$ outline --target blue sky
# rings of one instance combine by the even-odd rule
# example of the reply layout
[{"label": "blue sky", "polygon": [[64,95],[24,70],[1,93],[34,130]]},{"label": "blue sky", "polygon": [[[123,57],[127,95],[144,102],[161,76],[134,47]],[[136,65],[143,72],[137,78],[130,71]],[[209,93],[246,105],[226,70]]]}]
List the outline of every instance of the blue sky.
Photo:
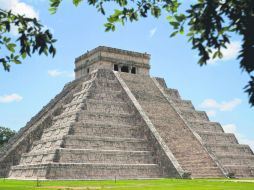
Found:
[{"label": "blue sky", "polygon": [[22,65],[12,65],[10,73],[6,72],[0,69],[0,125],[8,127],[17,130],[22,127],[45,105],[63,88],[64,84],[74,79],[73,75],[74,63],[74,59],[85,52],[101,45],[147,53],[151,54],[151,76],[163,77],[166,80],[168,87],[178,89],[183,99],[193,100],[192,101],[197,110],[206,110],[211,121],[219,121],[227,132],[234,132],[241,143],[249,144],[254,150],[254,109],[249,107],[247,94],[243,92],[243,87],[248,83],[248,76],[239,69],[239,63],[236,59],[241,42],[239,37],[234,36],[232,42],[224,52],[225,57],[221,60],[215,60],[211,62],[207,66],[201,67],[197,64],[198,57],[196,52],[192,49],[185,36],[178,36],[175,38],[169,38],[170,32],[170,28],[164,16],[159,19],[150,18],[141,20],[136,23],[127,24],[123,27],[119,25],[116,31],[105,33],[103,24],[106,22],[106,18],[97,13],[96,9],[87,5],[84,3],[77,8],[72,5],[70,0],[65,0],[55,15],[51,15],[48,11],[49,4],[48,0],[0,0],[0,8],[13,9],[13,12],[26,14],[27,16],[39,18],[43,24],[53,32],[54,36],[58,41],[56,45],[57,49],[57,54],[55,58],[35,55],[26,59]]}]

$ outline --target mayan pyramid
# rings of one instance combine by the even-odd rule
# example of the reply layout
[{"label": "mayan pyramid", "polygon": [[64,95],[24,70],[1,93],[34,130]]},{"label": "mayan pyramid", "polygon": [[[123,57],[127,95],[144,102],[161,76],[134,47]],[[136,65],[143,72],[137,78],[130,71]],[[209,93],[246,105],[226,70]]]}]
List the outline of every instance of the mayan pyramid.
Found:
[{"label": "mayan pyramid", "polygon": [[168,88],[162,78],[152,78],[149,74],[150,64],[149,66],[150,54],[140,53],[100,46],[75,59],[75,80],[65,85],[62,91],[53,99],[18,132],[0,152],[0,177],[5,177],[21,179],[116,179],[177,178],[207,178],[238,177],[254,177],[254,155],[249,146],[239,144],[234,134],[225,133],[219,123],[209,121],[205,112],[195,110],[191,102],[187,100],[182,100],[177,90]]}]

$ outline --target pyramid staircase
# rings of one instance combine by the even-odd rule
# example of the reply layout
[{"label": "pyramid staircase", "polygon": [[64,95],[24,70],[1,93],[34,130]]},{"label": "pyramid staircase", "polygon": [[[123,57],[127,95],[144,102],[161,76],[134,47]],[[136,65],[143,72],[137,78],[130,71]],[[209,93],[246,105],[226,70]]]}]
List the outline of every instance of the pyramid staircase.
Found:
[{"label": "pyramid staircase", "polygon": [[181,118],[163,95],[155,84],[151,77],[143,75],[135,76],[125,73],[121,73],[120,75],[140,104],[143,109],[146,113],[151,121],[155,126],[160,135],[167,145],[181,166],[184,170],[190,172],[192,177],[197,178],[216,178],[224,176],[221,170],[208,153],[201,143],[197,139],[190,129],[185,124]]},{"label": "pyramid staircase", "polygon": [[[190,127],[194,134],[196,134],[198,138],[201,138],[201,142],[214,160],[219,165],[226,176],[231,177],[245,178],[248,177],[254,177],[254,156],[253,152],[248,145],[239,144],[234,134],[230,133],[225,133],[223,129],[219,123],[209,121],[207,114],[203,111],[197,111],[189,100],[182,100],[177,90],[168,88],[163,80],[158,78],[154,81],[160,89],[160,90],[168,100],[169,103],[173,106],[176,111],[181,117],[186,124],[186,125]],[[192,159],[188,162],[195,165]]]},{"label": "pyramid staircase", "polygon": [[20,162],[17,166],[12,166],[9,176],[10,178],[31,179],[41,178],[50,179],[109,179],[154,178],[168,177],[157,163],[153,148],[144,135],[144,123],[136,111],[128,101],[127,97],[112,72],[107,70],[100,70],[90,74],[90,79],[82,82],[82,89],[78,92],[74,94],[71,101],[63,106],[63,112],[59,115],[54,117],[51,126],[44,130],[40,140],[34,142],[30,151],[22,155]]}]

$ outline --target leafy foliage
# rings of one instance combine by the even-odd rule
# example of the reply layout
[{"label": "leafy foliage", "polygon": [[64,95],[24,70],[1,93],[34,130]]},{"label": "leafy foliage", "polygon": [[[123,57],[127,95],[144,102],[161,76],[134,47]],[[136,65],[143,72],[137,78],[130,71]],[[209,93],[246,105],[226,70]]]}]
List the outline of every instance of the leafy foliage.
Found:
[{"label": "leafy foliage", "polygon": [[[40,54],[46,54],[44,55],[52,54],[52,56],[55,56],[56,50],[53,44],[57,41],[53,37],[49,30],[43,30],[43,25],[40,24],[36,18],[28,18],[23,15],[14,15],[11,11],[7,12],[3,10],[0,10],[0,50],[10,52],[5,56],[0,55],[0,62],[3,66],[5,71],[10,71],[10,64],[13,63],[17,64],[21,64],[21,58],[25,59],[28,54],[29,57],[33,53],[37,52]],[[10,32],[14,29],[17,29],[18,35],[16,41],[10,36]]]},{"label": "leafy foliage", "polygon": [[235,33],[241,36],[243,40],[242,44],[242,48],[239,54],[238,58],[240,61],[240,67],[243,71],[247,72],[250,76],[250,81],[245,87],[245,92],[247,92],[249,96],[249,103],[254,107],[254,79],[253,75],[254,65],[253,61],[254,49],[254,1],[252,0],[199,0],[196,4],[191,6],[191,8],[187,10],[188,25],[190,26],[190,30],[189,34],[193,49],[198,49],[200,58],[199,63],[201,65],[207,64],[207,61],[212,58],[213,59],[217,57],[221,58],[222,56],[221,49],[226,47],[226,44],[230,43],[230,33]]},{"label": "leafy foliage", "polygon": [[[254,0],[198,0],[187,9],[184,14],[179,14],[179,8],[181,4],[179,0],[106,0],[87,0],[88,4],[96,7],[99,12],[105,15],[104,3],[115,3],[120,9],[115,9],[113,13],[109,15],[105,24],[105,31],[115,31],[117,22],[123,24],[128,21],[133,22],[145,17],[152,16],[157,18],[161,16],[163,10],[167,15],[168,13],[167,20],[173,29],[173,31],[170,36],[172,37],[179,33],[184,35],[184,28],[188,29],[187,35],[192,44],[192,48],[198,50],[200,58],[198,64],[205,66],[210,59],[221,58],[223,57],[221,50],[227,46],[230,42],[230,33],[234,33],[240,35],[243,39],[241,52],[239,52],[240,68],[250,75],[250,82],[246,85],[245,90],[249,96],[249,101],[252,106],[254,106],[254,79],[253,75],[254,65],[253,61],[254,49]],[[50,11],[54,14],[62,1],[63,0],[50,0]],[[73,0],[73,2],[77,7],[83,0]]]},{"label": "leafy foliage", "polygon": [[[184,34],[187,29],[186,34],[192,44],[192,48],[198,51],[200,58],[198,64],[202,65],[206,65],[210,59],[221,58],[223,57],[221,50],[227,46],[230,42],[230,33],[238,34],[242,39],[242,48],[239,53],[240,67],[243,71],[248,73],[250,77],[250,82],[244,87],[249,96],[249,101],[252,106],[254,105],[254,78],[253,74],[254,66],[253,60],[254,50],[254,0],[198,0],[194,3],[181,15],[179,8],[181,5],[180,0],[90,0],[86,0],[87,4],[95,7],[101,14],[106,15],[104,4],[115,3],[116,8],[113,13],[107,16],[107,23],[105,23],[105,31],[115,31],[117,22],[123,25],[128,21],[133,22],[145,17],[152,16],[158,19],[163,13],[168,15],[166,19],[173,30],[170,36],[173,37],[179,33]],[[55,55],[56,51],[53,45],[55,41],[52,37],[51,33],[47,30],[43,32],[42,27],[36,19],[32,19],[0,10],[0,48],[5,47],[11,54],[5,57],[0,57],[0,61],[3,65],[5,70],[9,70],[11,61],[20,65],[20,55],[23,59],[28,55],[35,52]],[[16,42],[12,42],[10,37],[3,35],[9,33],[14,25],[18,28],[20,47],[19,53],[15,53],[17,48]],[[50,6],[49,11],[54,15],[63,0],[50,0]],[[72,0],[74,5],[77,6],[84,0]]]},{"label": "leafy foliage", "polygon": [[16,134],[16,132],[8,128],[2,127],[0,125],[0,147],[3,146],[4,143],[8,142],[9,139]]}]

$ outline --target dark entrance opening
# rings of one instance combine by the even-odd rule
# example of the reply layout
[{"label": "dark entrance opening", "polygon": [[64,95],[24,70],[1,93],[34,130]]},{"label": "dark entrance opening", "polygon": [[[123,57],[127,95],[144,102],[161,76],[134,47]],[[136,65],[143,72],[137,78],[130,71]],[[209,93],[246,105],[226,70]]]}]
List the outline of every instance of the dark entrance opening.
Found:
[{"label": "dark entrance opening", "polygon": [[87,72],[89,75],[89,68],[87,68]]},{"label": "dark entrance opening", "polygon": [[121,68],[121,72],[124,72],[128,73],[129,71],[129,70],[128,66],[124,66]]},{"label": "dark entrance opening", "polygon": [[131,72],[132,74],[136,74],[136,68],[134,67],[132,67]]},{"label": "dark entrance opening", "polygon": [[119,69],[118,70],[118,65],[116,64],[114,64],[114,71],[118,71]]}]

